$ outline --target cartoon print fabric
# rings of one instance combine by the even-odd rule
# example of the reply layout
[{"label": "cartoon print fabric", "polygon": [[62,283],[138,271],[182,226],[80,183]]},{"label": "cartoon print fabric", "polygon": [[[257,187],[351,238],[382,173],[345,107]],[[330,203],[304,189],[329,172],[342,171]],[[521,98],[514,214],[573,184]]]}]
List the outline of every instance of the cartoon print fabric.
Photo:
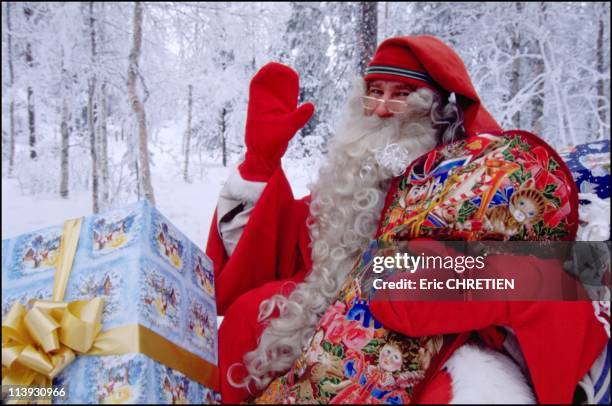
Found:
[{"label": "cartoon print fabric", "polygon": [[370,313],[369,306],[372,290],[366,288],[372,284],[368,277],[374,275],[371,270],[373,254],[379,247],[378,241],[374,241],[361,257],[347,278],[336,299],[322,317],[309,346],[286,374],[271,382],[267,389],[256,399],[254,403],[324,403],[337,404],[342,403],[365,404],[405,404],[410,402],[414,385],[423,379],[433,357],[440,351],[443,341],[442,336],[413,338],[394,333],[384,328]]},{"label": "cartoon print fabric", "polygon": [[418,237],[466,240],[541,240],[574,239],[578,221],[570,216],[575,199],[570,198],[576,192],[573,180],[565,164],[549,146],[532,134],[522,131],[512,131],[498,135],[482,134],[438,148],[414,161],[398,184],[392,201],[386,212],[381,229],[383,241],[407,240]]}]

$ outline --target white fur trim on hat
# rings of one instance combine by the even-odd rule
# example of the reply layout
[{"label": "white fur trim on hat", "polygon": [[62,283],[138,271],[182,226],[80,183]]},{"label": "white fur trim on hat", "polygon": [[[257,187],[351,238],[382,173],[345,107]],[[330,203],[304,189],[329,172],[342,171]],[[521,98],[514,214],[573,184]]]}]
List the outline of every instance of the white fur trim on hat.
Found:
[{"label": "white fur trim on hat", "polygon": [[466,344],[455,351],[444,365],[452,379],[452,404],[532,404],[536,403],[535,397],[526,379],[521,372],[519,367],[512,362],[510,358],[501,353],[471,344]]}]

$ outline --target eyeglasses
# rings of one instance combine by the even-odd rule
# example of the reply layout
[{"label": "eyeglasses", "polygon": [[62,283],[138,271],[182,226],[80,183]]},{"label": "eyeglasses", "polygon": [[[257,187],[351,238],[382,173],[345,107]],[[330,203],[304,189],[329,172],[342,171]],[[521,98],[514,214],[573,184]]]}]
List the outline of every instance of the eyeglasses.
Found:
[{"label": "eyeglasses", "polygon": [[401,114],[407,112],[408,105],[405,101],[389,99],[385,100],[369,96],[361,96],[361,103],[363,107],[367,110],[372,111],[376,110],[381,103],[385,103],[388,110],[392,113],[397,114]]}]

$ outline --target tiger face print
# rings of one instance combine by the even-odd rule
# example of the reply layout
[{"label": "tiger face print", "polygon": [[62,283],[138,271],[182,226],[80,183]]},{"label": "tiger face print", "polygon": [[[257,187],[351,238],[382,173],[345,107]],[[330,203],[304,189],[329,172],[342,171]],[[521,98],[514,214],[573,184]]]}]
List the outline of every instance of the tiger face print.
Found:
[{"label": "tiger face print", "polygon": [[532,188],[520,190],[513,194],[510,201],[510,212],[517,223],[533,225],[540,220],[546,205],[546,199],[540,191]]},{"label": "tiger face print", "polygon": [[512,196],[508,206],[497,206],[487,210],[484,223],[489,232],[499,233],[509,237],[518,233],[524,225],[530,227],[537,223],[541,219],[545,209],[546,204],[546,200],[543,194],[539,191],[531,187],[516,191]]}]

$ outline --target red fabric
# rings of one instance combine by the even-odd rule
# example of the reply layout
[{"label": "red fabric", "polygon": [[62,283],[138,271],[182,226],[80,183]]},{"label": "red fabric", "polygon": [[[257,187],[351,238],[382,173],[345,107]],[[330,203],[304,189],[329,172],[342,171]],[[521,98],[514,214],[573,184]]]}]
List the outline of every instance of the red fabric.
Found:
[{"label": "red fabric", "polygon": [[[308,231],[305,225],[308,212],[308,197],[300,200],[295,200],[282,169],[279,167],[273,174],[256,205],[231,258],[227,256],[216,226],[216,213],[212,221],[206,253],[214,263],[217,308],[219,315],[225,315],[219,331],[219,364],[221,377],[221,390],[223,403],[237,403],[245,400],[248,395],[248,391],[231,386],[226,378],[229,367],[235,363],[242,362],[244,355],[256,348],[257,341],[265,326],[257,321],[260,302],[278,293],[288,295],[295,285],[303,280],[311,265]],[[234,381],[240,381],[244,376],[244,369],[236,368],[232,375]]]},{"label": "red fabric", "polygon": [[[498,124],[482,104],[473,86],[466,68],[462,60],[454,51],[438,38],[432,36],[424,35],[422,36],[411,36],[390,38],[381,43],[375,55],[381,51],[385,53],[385,60],[393,61],[396,55],[403,55],[399,52],[393,52],[394,49],[404,48],[417,58],[418,62],[441,89],[449,93],[454,92],[457,98],[457,102],[463,110],[465,131],[469,135],[474,135],[480,132],[488,132],[501,130]],[[398,80],[398,76],[387,74],[372,74],[367,76],[365,80]],[[388,55],[393,54],[393,59]],[[386,48],[392,52],[385,51]]]},{"label": "red fabric", "polygon": [[298,130],[302,128],[312,115],[315,107],[309,102],[297,107],[299,91],[299,76],[294,70],[287,66],[279,63],[271,62],[262,67],[251,80],[245,134],[245,141],[247,148],[244,162],[238,167],[243,179],[254,181],[267,181],[280,163],[281,158],[287,149],[288,143]]},{"label": "red fabric", "polygon": [[[229,370],[233,381],[240,382],[247,375],[247,371],[242,365],[244,354],[256,348],[258,338],[264,330],[265,324],[257,322],[259,306],[255,305],[277,293],[288,295],[295,286],[291,281],[274,281],[241,295],[229,308],[219,330],[219,366],[221,374],[221,390],[223,403],[236,404],[242,402],[249,396],[249,392],[244,388],[236,388],[231,385],[226,377]],[[294,278],[293,282],[298,283],[302,280]],[[233,364],[241,364],[234,367],[230,369]]]},{"label": "red fabric", "polygon": [[419,394],[419,396],[412,399],[414,404],[449,404],[452,399],[452,381],[450,376],[445,370],[439,370],[423,390]]},{"label": "red fabric", "polygon": [[[380,66],[400,68],[422,73],[426,73],[426,70],[409,48],[400,43],[385,41],[377,50],[368,66]],[[363,78],[367,81],[379,79],[399,81],[414,86],[415,88],[426,87],[435,90],[442,90],[430,84],[426,81],[399,75],[377,73],[377,74],[370,73]]]},{"label": "red fabric", "polygon": [[571,403],[577,383],[584,376],[607,343],[607,336],[602,325],[595,319],[592,302],[544,302],[538,303],[518,302],[511,305],[512,325],[528,365],[539,403]]},{"label": "red fabric", "polygon": [[295,201],[290,187],[280,166],[273,174],[254,208],[249,220],[231,258],[227,256],[216,226],[216,213],[212,221],[206,253],[213,260],[215,277],[217,307],[219,315],[223,315],[229,306],[241,295],[268,282],[287,279],[300,275],[302,280],[311,265],[308,231],[305,225],[308,212],[307,198]]},{"label": "red fabric", "polygon": [[[508,326],[514,330],[526,361],[534,386],[537,398],[540,403],[570,403],[578,381],[583,377],[607,343],[607,336],[602,325],[595,319],[592,302],[407,302],[373,301],[370,305],[371,312],[384,326],[407,335],[416,336],[467,332],[482,329],[493,325]],[[434,315],[443,315],[440,319]]]}]

